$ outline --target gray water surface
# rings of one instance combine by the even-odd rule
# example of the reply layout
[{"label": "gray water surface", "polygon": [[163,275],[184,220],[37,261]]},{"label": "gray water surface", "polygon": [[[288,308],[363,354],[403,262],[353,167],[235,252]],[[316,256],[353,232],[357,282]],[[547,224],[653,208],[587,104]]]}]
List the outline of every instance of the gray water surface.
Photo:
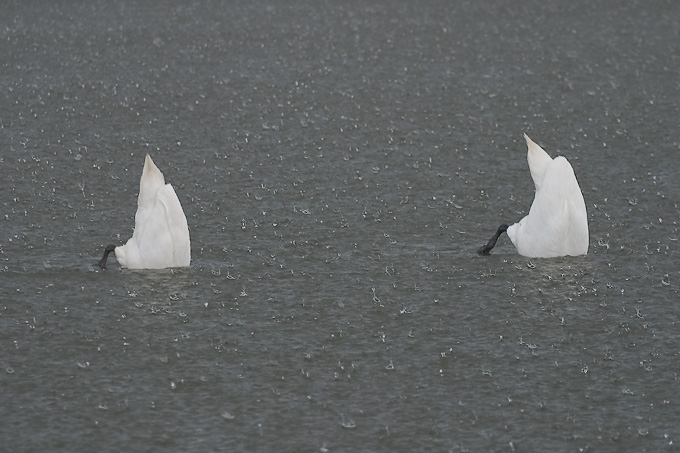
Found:
[{"label": "gray water surface", "polygon": [[[680,3],[669,1],[610,3],[582,1],[452,2],[432,1],[322,2],[9,2],[0,20],[0,442],[2,451],[649,451],[676,451],[680,443],[678,285],[680,62]],[[590,252],[584,257],[529,259],[517,255],[506,236],[488,258],[475,253],[501,223],[514,223],[527,213],[533,197],[523,132],[553,155],[565,155],[574,167],[586,201],[590,223]],[[107,243],[122,244],[131,236],[144,154],[149,152],[182,201],[192,236],[192,268],[155,271],[120,270],[114,258],[104,272],[95,265]]]}]

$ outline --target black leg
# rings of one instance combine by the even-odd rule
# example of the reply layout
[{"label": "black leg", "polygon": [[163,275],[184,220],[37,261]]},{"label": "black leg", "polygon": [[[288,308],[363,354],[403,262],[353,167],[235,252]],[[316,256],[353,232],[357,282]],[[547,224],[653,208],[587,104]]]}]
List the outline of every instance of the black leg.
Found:
[{"label": "black leg", "polygon": [[111,245],[113,244],[107,246],[104,252],[104,254],[100,261],[99,260],[98,264],[101,269],[106,269],[106,266],[108,255],[115,250],[115,245]]},{"label": "black leg", "polygon": [[489,240],[486,244],[480,247],[477,251],[478,255],[489,255],[491,250],[495,247],[497,241],[501,234],[507,231],[509,225],[503,224],[498,227],[496,232]]}]

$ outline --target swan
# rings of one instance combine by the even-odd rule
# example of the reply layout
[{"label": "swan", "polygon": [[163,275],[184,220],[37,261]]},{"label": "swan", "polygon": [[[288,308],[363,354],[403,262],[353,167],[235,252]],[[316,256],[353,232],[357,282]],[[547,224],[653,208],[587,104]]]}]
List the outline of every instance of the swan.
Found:
[{"label": "swan", "polygon": [[528,149],[527,158],[531,174],[535,187],[535,197],[528,214],[517,223],[511,225],[501,224],[494,235],[486,244],[478,249],[479,255],[488,255],[495,245],[500,235],[505,231],[520,255],[537,258],[586,255],[589,247],[589,232],[586,207],[582,193],[572,167],[566,158],[559,156],[553,159],[537,144],[524,134]]},{"label": "swan", "polygon": [[140,182],[137,211],[135,217],[135,227],[132,237],[123,246],[108,245],[105,249],[103,257],[98,263],[100,268],[105,269],[108,256],[113,251],[121,267],[133,269],[157,269],[173,267],[185,267],[190,265],[190,239],[187,221],[179,200],[171,184],[166,184],[162,173],[147,153]]}]

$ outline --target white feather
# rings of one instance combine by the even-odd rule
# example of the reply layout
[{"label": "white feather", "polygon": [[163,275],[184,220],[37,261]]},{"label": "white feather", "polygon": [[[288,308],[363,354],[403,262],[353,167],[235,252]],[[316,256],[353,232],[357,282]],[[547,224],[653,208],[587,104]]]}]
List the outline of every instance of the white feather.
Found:
[{"label": "white feather", "polygon": [[566,158],[559,156],[553,159],[538,145],[525,134],[528,150],[527,158],[536,190],[535,197],[528,215],[506,229],[507,233],[520,255],[531,257],[550,257],[583,255],[587,253],[589,245],[589,233],[586,207],[582,193],[572,167]]},{"label": "white feather", "polygon": [[145,160],[144,168],[140,181],[140,188],[138,198],[138,207],[135,217],[135,228],[132,236],[125,245],[116,247],[114,251],[117,259],[121,266],[132,269],[155,269],[175,267],[184,267],[190,265],[190,239],[187,221],[180,202],[171,184],[165,184],[164,176],[154,163],[148,154]]}]

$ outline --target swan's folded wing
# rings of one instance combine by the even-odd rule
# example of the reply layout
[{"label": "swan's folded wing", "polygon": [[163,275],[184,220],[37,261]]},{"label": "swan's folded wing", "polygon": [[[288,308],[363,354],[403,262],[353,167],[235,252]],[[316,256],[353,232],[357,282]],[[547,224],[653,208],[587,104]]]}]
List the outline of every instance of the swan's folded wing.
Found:
[{"label": "swan's folded wing", "polygon": [[147,153],[142,175],[140,179],[140,185],[138,199],[138,207],[135,216],[135,229],[132,236],[139,240],[144,233],[144,229],[148,222],[156,203],[158,191],[165,185],[164,176]]},{"label": "swan's folded wing", "polygon": [[135,269],[157,269],[190,266],[190,245],[187,221],[175,192],[171,185],[167,184],[158,190],[154,206],[148,213],[145,224],[138,226],[139,235],[131,238],[125,246],[127,258],[127,267]]},{"label": "swan's folded wing", "polygon": [[147,221],[141,229],[142,232],[137,240],[134,236],[127,244],[134,243],[137,248],[136,252],[137,260],[135,264],[130,264],[130,268],[159,269],[172,267],[173,253],[173,240],[166,218],[166,208],[163,203],[158,200],[149,214]]},{"label": "swan's folded wing", "polygon": [[589,247],[589,231],[587,211],[584,199],[577,182],[576,185],[579,189],[580,198],[575,195],[569,199],[568,204],[570,215],[568,238],[570,255],[583,255],[587,254]]},{"label": "swan's folded wing", "polygon": [[162,203],[164,207],[165,221],[169,233],[171,237],[173,255],[171,267],[184,267],[190,265],[190,258],[191,252],[189,231],[187,221],[180,202],[171,184],[165,184],[158,192],[158,203]]},{"label": "swan's folded wing", "polygon": [[565,158],[560,156],[553,160],[546,172],[543,184],[537,192],[528,216],[523,221],[525,225],[525,238],[531,238],[530,243],[531,253],[519,252],[525,256],[546,257],[572,255],[581,255],[587,253],[589,240],[586,209],[583,196],[571,166]]},{"label": "swan's folded wing", "polygon": [[555,192],[560,191],[566,217],[563,221],[564,254],[574,256],[587,254],[589,246],[589,233],[587,212],[584,198],[572,167],[566,158],[559,156],[554,161],[553,168],[549,169],[550,175],[546,175],[546,184],[550,184],[550,191]]}]

